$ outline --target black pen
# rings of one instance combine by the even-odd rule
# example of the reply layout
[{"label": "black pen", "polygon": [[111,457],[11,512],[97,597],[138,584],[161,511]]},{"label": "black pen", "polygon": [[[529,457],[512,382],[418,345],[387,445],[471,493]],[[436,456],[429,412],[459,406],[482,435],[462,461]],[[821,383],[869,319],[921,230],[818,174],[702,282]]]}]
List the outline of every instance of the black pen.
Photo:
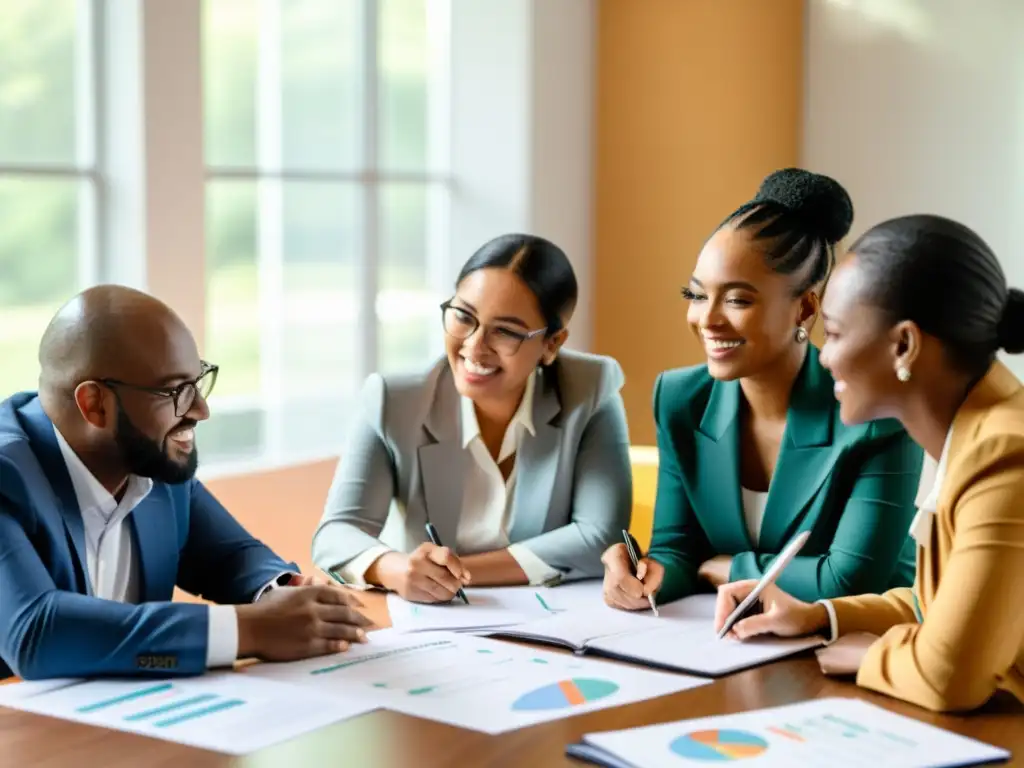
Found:
[{"label": "black pen", "polygon": [[[440,547],[444,546],[441,542],[436,530],[432,524],[428,521],[425,526],[427,535],[433,544]],[[469,605],[469,601],[464,591],[460,586],[456,594],[465,604]]]},{"label": "black pen", "polygon": [[[638,550],[638,546],[632,536],[627,529],[622,529],[623,536],[632,564],[635,576],[640,556]],[[659,612],[656,606],[653,594],[648,594],[648,601],[655,616],[659,616]]]}]

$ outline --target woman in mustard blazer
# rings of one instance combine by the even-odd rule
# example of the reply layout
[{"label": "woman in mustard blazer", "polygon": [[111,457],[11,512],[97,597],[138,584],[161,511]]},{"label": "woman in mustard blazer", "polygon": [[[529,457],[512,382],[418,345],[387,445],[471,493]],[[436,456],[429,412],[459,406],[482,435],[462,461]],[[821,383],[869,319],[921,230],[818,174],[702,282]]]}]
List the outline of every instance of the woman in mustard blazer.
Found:
[{"label": "woman in mustard blazer", "polygon": [[849,230],[853,209],[846,191],[832,179],[794,168],[769,175],[754,199],[731,214],[704,246],[684,294],[689,301],[688,322],[705,349],[708,364],[664,373],[655,386],[654,406],[659,454],[659,471],[651,550],[634,577],[624,544],[606,551],[605,601],[612,606],[640,611],[648,606],[648,594],[664,603],[732,581],[760,577],[794,534],[809,530],[810,536],[799,556],[780,577],[779,585],[807,601],[911,584],[913,576],[913,546],[907,534],[923,455],[894,419],[845,427],[840,421],[831,378],[807,337],[818,310],[817,290],[826,281],[834,259],[833,247]]},{"label": "woman in mustard blazer", "polygon": [[[997,258],[979,236],[961,224],[937,216],[915,215],[883,222],[860,238],[830,284],[824,307],[826,340],[821,359],[834,375],[843,421],[852,424],[881,415],[896,416],[927,453],[911,533],[917,544],[917,572],[914,587],[812,604],[797,601],[777,588],[763,595],[768,612],[736,624],[733,633],[742,638],[768,632],[789,636],[824,632],[833,643],[818,654],[825,673],[854,674],[859,685],[941,712],[976,709],[1002,688],[1024,702],[1024,468],[1024,387],[996,357],[997,351],[1024,352],[1024,292],[1008,288]],[[751,590],[752,581],[727,586],[720,594],[716,621],[720,627],[731,606]]]}]

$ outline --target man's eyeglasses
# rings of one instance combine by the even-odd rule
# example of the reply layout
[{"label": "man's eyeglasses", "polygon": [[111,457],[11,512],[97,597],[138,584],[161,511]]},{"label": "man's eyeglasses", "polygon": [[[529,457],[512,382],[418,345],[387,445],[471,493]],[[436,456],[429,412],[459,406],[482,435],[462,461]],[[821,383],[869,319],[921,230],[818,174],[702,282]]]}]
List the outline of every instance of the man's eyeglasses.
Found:
[{"label": "man's eyeglasses", "polygon": [[[524,342],[547,332],[547,328],[530,331],[518,331],[506,326],[487,326],[485,330],[485,343],[493,351],[504,356],[514,355]],[[467,310],[453,305],[450,300],[441,305],[444,331],[451,337],[458,340],[465,340],[472,336],[481,325],[479,320]]]},{"label": "man's eyeglasses", "polygon": [[216,382],[219,367],[202,361],[200,375],[195,379],[181,383],[172,388],[149,387],[127,383],[116,379],[99,379],[100,383],[112,388],[122,387],[145,392],[161,397],[169,398],[173,401],[176,417],[183,417],[192,408],[198,394],[205,400],[210,394]]}]

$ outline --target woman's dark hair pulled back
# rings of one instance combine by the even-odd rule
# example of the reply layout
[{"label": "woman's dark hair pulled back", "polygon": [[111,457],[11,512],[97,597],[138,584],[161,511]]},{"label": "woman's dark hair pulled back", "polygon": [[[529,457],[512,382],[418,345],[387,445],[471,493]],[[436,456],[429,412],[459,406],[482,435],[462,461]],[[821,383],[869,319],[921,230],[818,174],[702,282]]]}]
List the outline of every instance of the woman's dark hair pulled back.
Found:
[{"label": "woman's dark hair pulled back", "polygon": [[850,247],[866,277],[866,299],[884,312],[891,323],[912,320],[921,330],[942,342],[952,364],[969,374],[982,375],[992,363],[999,348],[1014,354],[1024,352],[1024,292],[1007,286],[1005,275],[993,251],[979,235],[963,224],[937,215],[917,214],[890,219],[871,228]]},{"label": "woman's dark hair pulled back", "polygon": [[574,271],[567,256],[560,248],[544,238],[525,234],[506,234],[489,241],[474,253],[462,268],[456,282],[456,286],[472,273],[484,268],[497,268],[506,269],[517,275],[535,296],[546,324],[549,337],[563,328],[563,316],[574,308],[578,299],[578,286]]},{"label": "woman's dark hair pulled back", "polygon": [[795,294],[800,294],[817,285],[825,283],[835,263],[835,246],[849,231],[853,218],[853,205],[848,193],[839,183],[830,177],[797,168],[786,168],[774,172],[764,179],[755,197],[732,212],[720,226],[732,225],[740,230],[749,230],[752,238],[763,246],[768,265],[778,273],[798,276]]}]

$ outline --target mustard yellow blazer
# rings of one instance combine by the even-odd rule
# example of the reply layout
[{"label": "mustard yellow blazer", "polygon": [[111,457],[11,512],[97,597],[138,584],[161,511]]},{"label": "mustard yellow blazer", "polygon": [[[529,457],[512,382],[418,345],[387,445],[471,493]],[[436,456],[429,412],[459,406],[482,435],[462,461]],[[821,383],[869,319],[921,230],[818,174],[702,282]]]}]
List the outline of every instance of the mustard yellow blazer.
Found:
[{"label": "mustard yellow blazer", "polygon": [[954,418],[930,539],[917,550],[915,587],[893,589],[881,595],[867,595],[833,600],[840,634],[861,631],[881,635],[864,657],[857,678],[857,684],[935,711],[966,711],[983,705],[998,689],[1006,690],[1024,702],[1024,387],[1004,365],[997,362],[971,391]]}]

